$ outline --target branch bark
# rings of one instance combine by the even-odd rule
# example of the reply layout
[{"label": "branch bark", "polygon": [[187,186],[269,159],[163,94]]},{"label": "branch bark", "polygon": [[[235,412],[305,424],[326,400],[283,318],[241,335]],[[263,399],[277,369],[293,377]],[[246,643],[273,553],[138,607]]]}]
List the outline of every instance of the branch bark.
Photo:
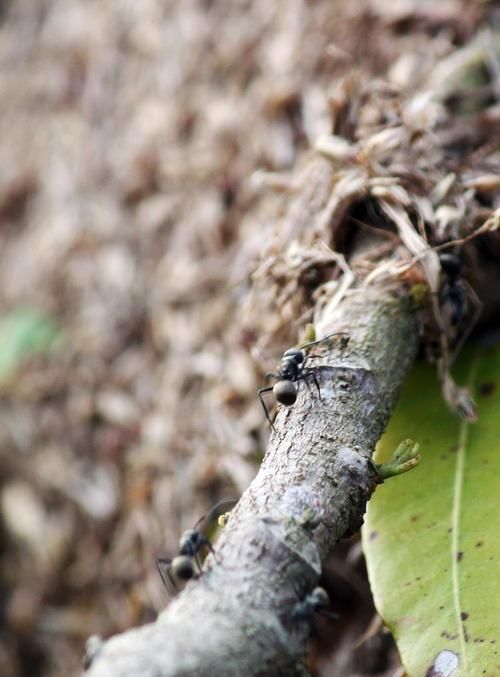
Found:
[{"label": "branch bark", "polygon": [[94,677],[155,677],[209,675],[226,676],[305,675],[304,658],[311,629],[310,622],[292,619],[293,606],[304,598],[319,581],[322,564],[337,541],[357,531],[362,523],[366,504],[378,481],[369,460],[392,412],[400,388],[414,360],[417,347],[417,322],[407,299],[395,288],[374,288],[351,292],[330,316],[320,317],[320,336],[335,331],[347,331],[350,336],[347,346],[334,339],[321,345],[322,358],[315,361],[322,398],[320,402],[314,388],[301,387],[296,405],[280,410],[270,444],[258,474],[237,505],[216,544],[216,555],[208,557],[202,577],[191,582],[154,623],[124,633],[103,643],[95,653],[87,676]]}]

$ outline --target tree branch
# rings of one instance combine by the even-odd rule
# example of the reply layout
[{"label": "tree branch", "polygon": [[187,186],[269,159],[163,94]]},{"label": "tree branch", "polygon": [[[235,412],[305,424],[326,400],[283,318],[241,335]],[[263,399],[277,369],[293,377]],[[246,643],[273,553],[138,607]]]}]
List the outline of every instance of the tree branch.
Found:
[{"label": "tree branch", "polygon": [[[428,91],[407,100],[380,96],[380,88],[363,87],[359,77],[351,73],[331,99],[334,136],[318,150],[327,157],[315,157],[300,175],[300,190],[273,235],[268,254],[253,277],[261,304],[280,308],[281,313],[273,327],[275,335],[286,326],[287,320],[308,313],[311,294],[325,303],[314,314],[318,337],[340,330],[349,334],[348,345],[333,338],[316,349],[323,356],[313,363],[322,394],[301,385],[296,404],[280,410],[270,444],[257,476],[240,500],[216,544],[216,554],[208,557],[202,575],[190,583],[155,622],[95,645],[89,677],[252,676],[302,675],[311,623],[293,613],[296,604],[304,600],[319,581],[323,564],[337,541],[356,532],[362,523],[366,504],[380,478],[370,456],[387,423],[417,350],[418,332],[415,314],[397,279],[398,262],[406,265],[409,286],[427,283],[433,303],[434,319],[447,351],[436,293],[439,285],[440,265],[435,247],[444,235],[437,231],[426,241],[413,224],[436,224],[444,232],[442,207],[456,204],[459,213],[466,213],[468,228],[457,232],[467,238],[483,219],[484,209],[457,171],[456,153],[447,149],[462,147],[464,137],[475,151],[484,144],[481,115],[464,133],[463,121],[450,117],[444,125],[445,110]],[[326,275],[308,286],[308,274],[345,262],[324,243],[345,254],[355,267],[354,255],[360,255],[360,280],[370,278],[370,285],[346,293],[347,286],[337,285],[338,297],[334,297],[336,279]],[[409,443],[402,446],[385,474],[393,474],[416,462],[416,453]],[[398,242],[406,246],[408,257],[397,258]],[[492,214],[488,231],[498,228],[498,215]],[[378,231],[367,223],[374,216],[381,226]],[[417,271],[408,262],[412,257],[422,265]],[[463,387],[453,391],[463,396]]]},{"label": "tree branch", "polygon": [[292,618],[293,607],[309,593],[320,579],[322,563],[339,540],[356,532],[362,524],[366,504],[377,483],[376,471],[368,460],[387,423],[402,384],[415,357],[417,345],[417,323],[408,301],[395,289],[373,288],[350,292],[331,315],[319,318],[320,336],[335,331],[348,331],[350,338],[347,346],[335,338],[321,345],[322,358],[314,362],[321,389],[321,402],[315,388],[300,387],[296,405],[280,409],[265,457],[256,478],[240,500],[216,544],[216,556],[208,556],[202,576],[190,583],[160,616],[156,622],[109,639],[96,650],[88,674],[92,677],[153,677],[208,675],[227,676],[304,675],[303,661],[312,623]]}]

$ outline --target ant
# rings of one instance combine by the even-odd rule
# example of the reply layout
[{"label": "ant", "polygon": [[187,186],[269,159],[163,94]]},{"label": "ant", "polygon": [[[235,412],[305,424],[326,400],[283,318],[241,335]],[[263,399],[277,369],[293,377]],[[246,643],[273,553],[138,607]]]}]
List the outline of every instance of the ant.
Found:
[{"label": "ant", "polygon": [[194,527],[183,532],[179,542],[179,554],[172,559],[160,557],[156,558],[156,566],[165,588],[172,593],[177,590],[176,580],[186,582],[195,576],[195,562],[198,569],[198,574],[201,574],[202,567],[198,555],[205,546],[211,553],[216,554],[209,539],[198,527],[204,520],[208,526],[215,518],[218,508],[224,505],[238,502],[235,498],[221,499],[195,523]]},{"label": "ant", "polygon": [[326,610],[330,602],[328,594],[324,588],[317,586],[300,602],[295,605],[292,611],[292,619],[296,621],[305,621],[312,622],[315,614],[319,614],[331,620],[335,620],[339,618],[338,614]]},{"label": "ant", "polygon": [[457,327],[462,324],[468,313],[469,306],[466,291],[461,283],[460,277],[462,270],[462,261],[460,257],[453,253],[447,252],[439,255],[442,272],[443,271],[447,277],[442,286],[440,295],[442,303],[448,303],[449,307],[450,323],[453,327]]},{"label": "ant", "polygon": [[478,320],[482,309],[482,305],[471,286],[462,276],[463,261],[459,255],[449,252],[439,254],[441,268],[446,277],[441,287],[439,295],[441,305],[446,309],[450,327],[452,340],[455,344],[454,351],[450,364],[454,361],[459,352]]},{"label": "ant", "polygon": [[258,394],[267,419],[274,430],[274,426],[264,400],[263,394],[272,391],[277,402],[286,406],[290,406],[295,403],[298,393],[298,381],[304,380],[309,388],[309,386],[306,379],[310,376],[313,380],[318,392],[318,396],[321,402],[321,393],[318,380],[313,368],[306,368],[307,359],[312,359],[319,356],[311,356],[307,354],[309,348],[326,340],[334,336],[342,335],[346,335],[346,332],[335,332],[324,337],[304,344],[299,348],[291,348],[285,351],[282,357],[280,366],[277,373],[270,372],[266,375],[266,379],[272,377],[276,379],[274,386],[266,386],[258,389]]}]

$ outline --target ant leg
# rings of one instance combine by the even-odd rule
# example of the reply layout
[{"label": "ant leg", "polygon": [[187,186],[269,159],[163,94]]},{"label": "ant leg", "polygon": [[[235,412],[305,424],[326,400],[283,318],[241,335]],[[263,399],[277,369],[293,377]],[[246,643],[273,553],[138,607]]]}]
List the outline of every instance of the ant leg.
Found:
[{"label": "ant leg", "polygon": [[199,558],[198,553],[197,553],[194,555],[194,559],[197,565],[199,574],[200,576],[202,573],[202,565]]},{"label": "ant leg", "polygon": [[266,405],[262,395],[266,392],[271,392],[273,389],[272,385],[268,387],[265,387],[258,389],[258,393],[260,401],[265,413],[266,417],[270,424],[273,430],[274,430],[274,426],[269,414],[269,412]]},{"label": "ant leg", "polygon": [[215,551],[211,542],[207,536],[202,535],[201,542],[200,540],[200,545],[201,547],[206,546],[212,555],[213,554],[215,557]]},{"label": "ant leg", "polygon": [[322,402],[321,392],[318,380],[316,375],[314,371],[310,371],[309,374],[311,374],[316,387],[318,392],[318,397],[321,402]]},{"label": "ant leg", "polygon": [[308,389],[309,394],[311,395],[311,390],[310,385],[307,379],[308,373],[310,372],[301,370],[300,374],[299,374],[295,380],[295,383],[297,383],[297,391],[298,389],[301,381],[303,381]]},{"label": "ant leg", "polygon": [[311,394],[311,390],[310,385],[307,379],[307,376],[308,372],[305,372],[301,371],[301,374],[297,377],[296,382],[303,381],[308,389],[309,394]]},{"label": "ant leg", "polygon": [[319,400],[322,401],[321,392],[318,380],[316,375],[313,369],[308,369],[301,377],[307,384],[307,377],[311,376],[317,389],[318,395]]},{"label": "ant leg", "polygon": [[301,366],[302,367],[301,371],[309,372],[308,371],[312,368],[310,367],[306,367],[308,361],[311,360],[315,359],[324,358],[324,354],[318,354],[314,355],[306,355],[306,356]]},{"label": "ant leg", "polygon": [[208,549],[209,551],[213,556],[216,562],[218,562],[217,554],[212,544],[208,538],[206,538],[204,542],[204,544]]},{"label": "ant leg", "polygon": [[170,572],[170,565],[172,560],[168,558],[158,557],[155,560],[156,567],[161,579],[164,586],[170,596],[174,597],[177,591],[177,587],[174,579]]}]

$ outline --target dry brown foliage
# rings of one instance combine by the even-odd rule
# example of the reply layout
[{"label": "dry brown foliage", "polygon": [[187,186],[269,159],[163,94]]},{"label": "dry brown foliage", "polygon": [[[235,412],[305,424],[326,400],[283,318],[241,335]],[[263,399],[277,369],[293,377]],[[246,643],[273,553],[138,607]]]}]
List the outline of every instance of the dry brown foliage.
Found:
[{"label": "dry brown foliage", "polygon": [[[452,55],[493,18],[494,8],[488,2],[449,0],[436,9],[418,2],[344,2],[293,0],[214,0],[158,1],[18,0],[4,4],[0,41],[0,243],[0,302],[3,313],[23,305],[39,307],[58,321],[65,339],[55,353],[26,362],[2,388],[0,403],[0,508],[2,516],[0,574],[4,610],[0,640],[0,674],[63,676],[79,670],[84,640],[92,633],[107,635],[152,618],[166,600],[153,564],[156,554],[175,552],[178,537],[216,498],[240,492],[249,484],[265,444],[266,430],[255,390],[284,347],[295,344],[325,286],[340,285],[352,234],[377,226],[383,233],[379,258],[350,261],[349,269],[367,284],[406,274],[410,285],[425,279],[434,293],[438,286],[437,255],[428,249],[498,225],[492,213],[499,208],[499,76],[495,68],[493,34],[483,33],[458,57]],[[356,543],[336,556],[334,584],[345,607],[345,632],[335,658],[323,662],[323,675],[388,674],[398,664],[382,633],[367,636],[376,648],[356,654],[350,649],[370,620],[372,609]],[[293,232],[280,219],[288,202],[308,184],[313,193],[333,164],[336,176],[318,200],[318,221]],[[464,72],[477,62],[477,49],[491,66],[489,81],[475,84],[474,109],[460,90]],[[472,280],[490,315],[496,307],[481,271],[473,266],[479,247],[470,249]],[[497,240],[484,240],[495,269],[500,251]],[[431,236],[424,223],[437,224]],[[257,187],[273,187],[262,197]]]}]

